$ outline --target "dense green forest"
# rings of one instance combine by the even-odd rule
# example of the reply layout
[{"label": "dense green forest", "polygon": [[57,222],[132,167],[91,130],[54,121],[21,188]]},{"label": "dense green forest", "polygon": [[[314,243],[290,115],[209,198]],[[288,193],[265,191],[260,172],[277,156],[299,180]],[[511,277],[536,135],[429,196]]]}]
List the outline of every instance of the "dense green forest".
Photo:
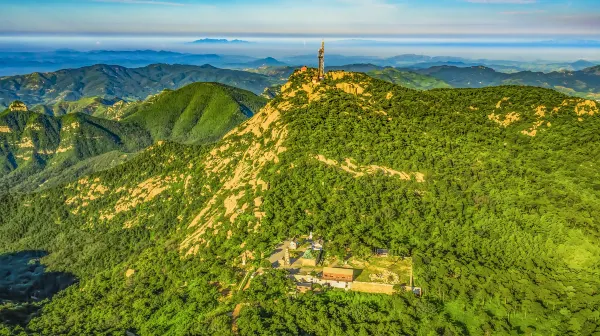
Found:
[{"label": "dense green forest", "polygon": [[194,83],[175,91],[167,91],[144,103],[130,107],[124,121],[140,124],[151,133],[154,139],[175,141],[181,143],[204,143],[218,140],[227,132],[251,116],[266,104],[266,99],[257,96],[251,92],[215,83]]},{"label": "dense green forest", "polygon": [[[514,86],[468,89],[412,90],[356,73],[330,72],[322,83],[312,84],[313,70],[295,74],[267,106],[216,143],[195,145],[160,142],[123,164],[61,187],[27,195],[5,195],[0,202],[0,254],[31,250],[48,252],[41,260],[47,271],[73,274],[78,282],[44,301],[7,302],[0,306],[1,334],[77,334],[202,335],[258,335],[404,335],[592,335],[600,332],[598,216],[599,110],[595,102],[572,98],[548,89]],[[324,237],[326,254],[340,256],[371,254],[372,247],[386,247],[398,254],[413,257],[416,284],[423,288],[423,297],[401,292],[392,296],[328,290],[297,295],[285,274],[265,267],[264,258],[281,239],[309,231]],[[249,263],[242,266],[241,253],[250,253]],[[240,315],[230,315],[238,306]]]},{"label": "dense green forest", "polygon": [[[76,179],[87,174],[113,167],[124,162],[136,153],[157,141],[168,140],[192,144],[213,142],[258,111],[266,103],[266,99],[256,96],[251,92],[215,83],[194,83],[175,91],[167,90],[144,101],[124,105],[116,117],[116,110],[95,110],[100,117],[95,117],[81,111],[53,116],[38,112],[39,108],[30,111],[21,103],[20,108],[8,109],[0,114],[0,194],[8,192],[25,192],[56,186]],[[96,99],[92,99],[92,104],[102,104]],[[107,113],[113,117],[105,120]],[[81,100],[85,107],[89,102]]]},{"label": "dense green forest", "polygon": [[274,84],[282,84],[281,79],[251,72],[217,68],[207,64],[202,66],[173,64],[154,64],[138,68],[128,68],[116,65],[99,64],[80,68],[59,70],[54,72],[42,73],[37,72],[25,75],[0,77],[0,108],[6,108],[13,100],[20,100],[31,106],[39,104],[53,106],[44,110],[54,110],[57,104],[76,101],[86,98],[98,97],[102,99],[112,100],[117,99],[128,101],[145,100],[148,96],[160,93],[165,89],[175,90],[195,82],[216,82],[246,90],[259,94],[266,88]]}]

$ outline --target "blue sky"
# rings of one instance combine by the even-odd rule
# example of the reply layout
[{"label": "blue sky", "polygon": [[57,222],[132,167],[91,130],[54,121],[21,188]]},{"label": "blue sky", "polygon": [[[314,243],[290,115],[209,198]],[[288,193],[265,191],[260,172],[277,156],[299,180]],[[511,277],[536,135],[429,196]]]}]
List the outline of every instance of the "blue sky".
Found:
[{"label": "blue sky", "polygon": [[577,0],[569,1],[547,0],[304,0],[300,1],[284,0],[223,0],[217,1],[195,0],[0,0],[0,34],[24,33],[33,34],[102,34],[133,35],[254,36],[284,35],[295,36],[349,36],[354,37],[431,35],[436,36],[496,35],[509,36],[557,36],[598,37],[600,33],[600,0]]}]

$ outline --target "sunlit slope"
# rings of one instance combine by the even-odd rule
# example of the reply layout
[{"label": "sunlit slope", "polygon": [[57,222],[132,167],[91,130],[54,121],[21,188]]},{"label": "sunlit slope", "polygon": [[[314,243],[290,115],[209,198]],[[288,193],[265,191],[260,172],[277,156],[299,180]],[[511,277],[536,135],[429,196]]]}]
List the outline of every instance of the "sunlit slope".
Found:
[{"label": "sunlit slope", "polygon": [[212,141],[219,139],[228,131],[246,119],[250,117],[266,103],[266,99],[257,96],[251,92],[215,83],[194,83],[175,91],[167,91],[143,103],[132,107],[125,121],[138,123],[150,131],[154,139],[161,140],[170,140],[183,143],[194,143]]}]

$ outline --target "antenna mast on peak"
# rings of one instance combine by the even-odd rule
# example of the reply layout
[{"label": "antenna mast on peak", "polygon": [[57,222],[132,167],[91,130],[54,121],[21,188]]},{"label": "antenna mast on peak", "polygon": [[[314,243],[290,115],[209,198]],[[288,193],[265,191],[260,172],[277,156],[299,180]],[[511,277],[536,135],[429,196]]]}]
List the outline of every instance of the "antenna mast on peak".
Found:
[{"label": "antenna mast on peak", "polygon": [[324,39],[322,42],[321,48],[319,51],[319,55],[318,57],[319,61],[318,76],[318,80],[323,80],[324,78],[324,54],[325,50],[324,43]]}]

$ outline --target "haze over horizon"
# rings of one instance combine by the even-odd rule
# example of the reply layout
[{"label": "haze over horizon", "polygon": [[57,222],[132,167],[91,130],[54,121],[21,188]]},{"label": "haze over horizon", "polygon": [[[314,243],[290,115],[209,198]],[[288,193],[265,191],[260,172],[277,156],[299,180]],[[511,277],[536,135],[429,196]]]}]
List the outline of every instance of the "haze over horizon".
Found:
[{"label": "haze over horizon", "polygon": [[[54,1],[24,0],[3,0],[3,9],[0,13],[0,51],[47,51],[65,48],[80,50],[126,50],[145,49],[200,53],[242,54],[258,57],[279,57],[311,53],[322,37],[330,42],[343,39],[373,39],[379,42],[370,45],[330,44],[328,51],[345,55],[391,56],[406,53],[488,58],[570,60],[594,58],[600,46],[600,4],[592,0],[563,1],[551,0],[437,0],[424,2],[392,0],[260,1],[251,0],[214,2],[202,0],[58,0]],[[205,38],[241,38],[259,43],[253,46],[201,46],[187,44],[194,39]],[[569,41],[560,45],[548,45],[540,42],[550,40]],[[592,44],[580,42],[592,40]]]}]

